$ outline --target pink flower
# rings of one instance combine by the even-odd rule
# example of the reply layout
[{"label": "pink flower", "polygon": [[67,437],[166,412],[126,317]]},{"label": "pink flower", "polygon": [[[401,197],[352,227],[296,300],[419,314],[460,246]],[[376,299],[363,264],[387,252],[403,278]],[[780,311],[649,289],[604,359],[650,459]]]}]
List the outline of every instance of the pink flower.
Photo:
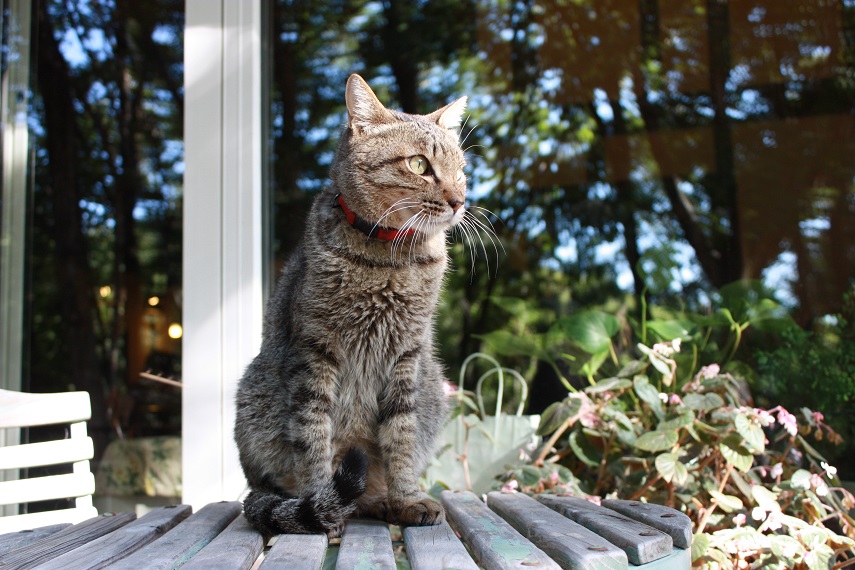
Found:
[{"label": "pink flower", "polygon": [[772,414],[767,411],[762,409],[754,408],[753,411],[754,414],[758,419],[760,423],[763,427],[767,427],[774,424],[775,420]]},{"label": "pink flower", "polygon": [[765,524],[768,529],[772,531],[776,531],[782,527],[782,523],[780,519],[781,513],[777,511],[770,512]]},{"label": "pink flower", "polygon": [[701,368],[697,376],[703,379],[710,379],[714,378],[719,375],[720,371],[720,366],[717,364],[711,364]]},{"label": "pink flower", "polygon": [[745,514],[743,513],[739,513],[733,517],[733,522],[737,528],[747,523],[747,518]]},{"label": "pink flower", "polygon": [[519,487],[519,483],[515,480],[510,480],[502,487],[501,491],[506,492],[517,492]]},{"label": "pink flower", "polygon": [[821,461],[820,464],[823,469],[828,477],[832,479],[836,476],[837,472],[837,468],[830,465],[823,461]]},{"label": "pink flower", "polygon": [[776,478],[780,477],[783,473],[783,467],[782,463],[777,463],[771,468],[770,473],[769,472],[771,478]]},{"label": "pink flower", "polygon": [[813,412],[813,416],[814,420],[818,423],[820,423],[824,421],[824,415],[820,412]]},{"label": "pink flower", "polygon": [[455,384],[446,380],[447,381],[443,381],[443,391],[446,396],[450,396],[456,394],[459,390],[458,386]]},{"label": "pink flower", "polygon": [[682,400],[679,395],[675,394],[670,394],[670,396],[668,402],[671,405],[681,405],[683,404]]},{"label": "pink flower", "polygon": [[790,413],[782,407],[779,408],[777,420],[792,437],[796,436],[798,432],[798,425],[795,416]]},{"label": "pink flower", "polygon": [[821,497],[828,495],[829,490],[822,477],[820,474],[811,474],[811,487],[813,487],[816,494]]},{"label": "pink flower", "polygon": [[550,482],[554,485],[558,484],[559,482],[559,476],[557,471],[553,471],[550,476]]}]

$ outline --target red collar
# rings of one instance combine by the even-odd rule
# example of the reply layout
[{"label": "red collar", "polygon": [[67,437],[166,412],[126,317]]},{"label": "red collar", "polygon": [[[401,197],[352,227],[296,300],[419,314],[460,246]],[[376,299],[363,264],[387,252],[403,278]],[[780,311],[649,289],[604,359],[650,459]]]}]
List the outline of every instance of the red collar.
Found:
[{"label": "red collar", "polygon": [[349,224],[369,237],[381,240],[390,241],[399,238],[411,236],[416,233],[414,229],[410,228],[404,231],[392,228],[385,228],[371,223],[355,214],[346,204],[341,194],[336,194],[333,207],[341,207]]}]

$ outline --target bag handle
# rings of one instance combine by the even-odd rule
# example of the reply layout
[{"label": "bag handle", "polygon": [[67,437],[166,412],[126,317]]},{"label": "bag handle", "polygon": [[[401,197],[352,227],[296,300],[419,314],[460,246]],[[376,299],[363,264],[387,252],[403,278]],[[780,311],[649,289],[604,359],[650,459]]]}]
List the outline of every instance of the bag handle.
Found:
[{"label": "bag handle", "polygon": [[501,412],[503,400],[504,380],[504,374],[507,373],[518,382],[521,387],[521,394],[520,401],[515,414],[517,416],[521,416],[528,396],[528,387],[522,375],[515,370],[503,366],[494,358],[484,353],[477,352],[468,356],[461,365],[458,387],[462,392],[465,376],[466,368],[473,359],[482,358],[491,363],[493,367],[482,375],[476,383],[476,397],[481,417],[486,417],[486,413],[482,395],[482,386],[485,380],[494,374],[498,376],[498,389],[496,406],[494,416],[499,416]]}]

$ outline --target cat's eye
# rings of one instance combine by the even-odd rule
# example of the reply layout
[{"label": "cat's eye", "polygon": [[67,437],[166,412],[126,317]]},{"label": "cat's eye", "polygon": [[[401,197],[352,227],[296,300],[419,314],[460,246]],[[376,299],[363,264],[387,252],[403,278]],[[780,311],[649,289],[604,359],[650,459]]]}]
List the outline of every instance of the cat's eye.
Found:
[{"label": "cat's eye", "polygon": [[420,155],[416,155],[408,159],[408,165],[411,170],[415,173],[419,175],[423,175],[427,173],[429,169],[430,165],[428,161],[424,156]]}]

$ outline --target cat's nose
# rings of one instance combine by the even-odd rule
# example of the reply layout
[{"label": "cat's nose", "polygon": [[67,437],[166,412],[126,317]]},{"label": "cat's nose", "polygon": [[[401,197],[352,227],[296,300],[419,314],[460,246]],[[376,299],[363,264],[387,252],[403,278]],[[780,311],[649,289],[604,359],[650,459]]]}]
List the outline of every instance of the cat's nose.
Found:
[{"label": "cat's nose", "polygon": [[453,198],[448,200],[448,205],[452,208],[454,212],[457,212],[464,203],[463,201],[455,198]]}]

